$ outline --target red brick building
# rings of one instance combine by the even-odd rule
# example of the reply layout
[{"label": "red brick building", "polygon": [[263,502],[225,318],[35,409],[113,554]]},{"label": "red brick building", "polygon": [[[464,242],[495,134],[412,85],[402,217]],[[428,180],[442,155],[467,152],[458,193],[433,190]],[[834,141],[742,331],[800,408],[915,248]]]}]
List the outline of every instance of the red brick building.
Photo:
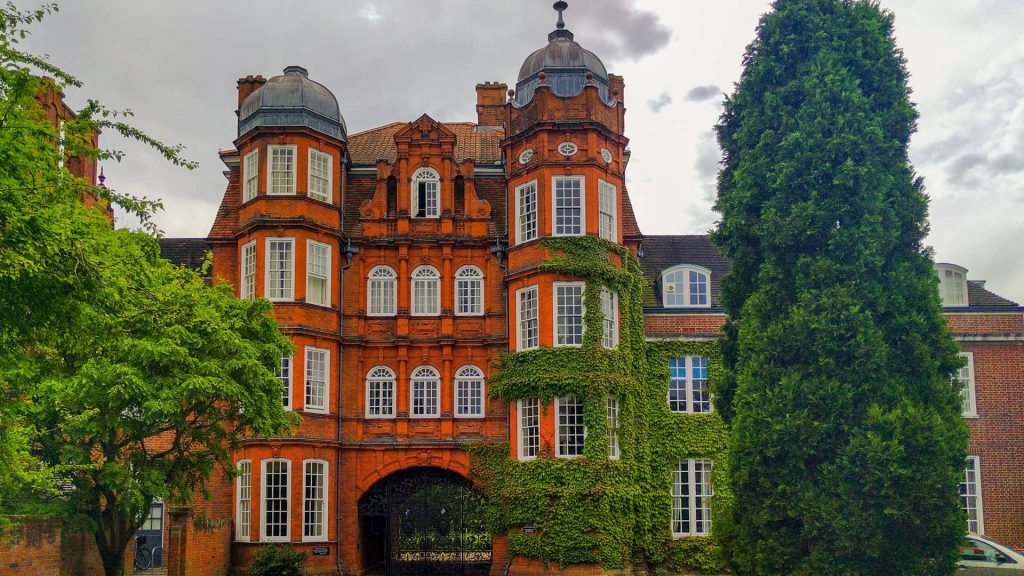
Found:
[{"label": "red brick building", "polygon": [[[207,240],[165,239],[166,254],[187,263],[208,247],[214,254],[216,281],[233,283],[240,297],[269,297],[283,330],[293,339],[297,351],[280,365],[284,407],[302,413],[303,422],[293,437],[249,441],[234,455],[240,473],[233,483],[217,485],[205,516],[232,525],[231,543],[211,543],[204,574],[246,568],[262,543],[287,542],[311,554],[306,564],[311,573],[400,573],[407,570],[536,571],[544,568],[511,561],[503,538],[481,533],[467,445],[509,441],[511,457],[525,460],[547,453],[571,458],[586,440],[582,405],[567,397],[544,403],[506,403],[487,396],[491,364],[503,354],[541,347],[575,346],[582,337],[583,282],[539,265],[551,255],[538,240],[549,237],[594,235],[624,246],[638,256],[648,283],[643,312],[648,340],[715,340],[725,317],[717,295],[729,264],[704,236],[643,236],[637,226],[624,178],[628,161],[623,78],[608,73],[598,58],[578,45],[560,19],[547,44],[526,58],[513,91],[501,83],[477,84],[477,122],[442,123],[426,115],[350,135],[335,97],[299,66],[269,79],[249,76],[238,81],[238,133],[232,149],[221,151],[229,184]],[[970,362],[965,370],[965,414],[972,432],[970,465],[963,488],[973,528],[1017,547],[1024,546],[1024,512],[1020,511],[1024,380],[1024,315],[1019,305],[994,295],[956,266],[939,265],[948,321]],[[704,539],[710,528],[710,461],[697,459],[674,472],[672,535]],[[711,412],[705,358],[671,358],[667,400],[673,412]],[[611,293],[603,303],[612,341],[617,337],[617,302]]]}]

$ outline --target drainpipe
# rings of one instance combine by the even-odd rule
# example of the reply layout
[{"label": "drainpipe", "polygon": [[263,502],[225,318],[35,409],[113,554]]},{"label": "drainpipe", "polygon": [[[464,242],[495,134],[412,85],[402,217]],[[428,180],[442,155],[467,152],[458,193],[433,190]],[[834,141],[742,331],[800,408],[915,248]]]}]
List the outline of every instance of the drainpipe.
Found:
[{"label": "drainpipe", "polygon": [[[336,461],[336,492],[335,496],[336,518],[336,569],[339,576],[343,574],[341,555],[341,489],[341,479],[342,459],[340,447],[342,440],[342,351],[339,345],[339,355],[337,366],[338,384],[336,388],[338,417],[337,434],[338,449]],[[343,296],[345,287],[344,282],[344,273],[351,267],[354,257],[359,251],[358,246],[353,246],[349,238],[343,250],[346,262],[341,268],[341,288],[338,314],[339,318],[339,335],[341,334],[343,325]]]}]

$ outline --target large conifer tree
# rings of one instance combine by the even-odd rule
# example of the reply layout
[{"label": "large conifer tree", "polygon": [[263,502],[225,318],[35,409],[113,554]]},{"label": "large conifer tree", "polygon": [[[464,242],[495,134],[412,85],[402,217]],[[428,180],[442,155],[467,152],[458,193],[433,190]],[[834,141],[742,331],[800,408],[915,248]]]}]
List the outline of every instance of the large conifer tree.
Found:
[{"label": "large conifer tree", "polygon": [[953,373],[959,364],[956,347],[942,318],[933,263],[925,248],[927,197],[908,160],[907,148],[917,115],[910,101],[905,62],[893,39],[893,15],[872,2],[853,0],[776,0],[744,57],[744,70],[717,128],[724,157],[716,208],[722,219],[713,237],[734,266],[723,282],[723,301],[729,315],[724,346],[729,377],[718,386],[716,404],[731,425],[731,463],[735,514],[723,519],[718,532],[737,574],[861,575],[952,574],[966,526],[956,490],[964,469],[967,435]]}]

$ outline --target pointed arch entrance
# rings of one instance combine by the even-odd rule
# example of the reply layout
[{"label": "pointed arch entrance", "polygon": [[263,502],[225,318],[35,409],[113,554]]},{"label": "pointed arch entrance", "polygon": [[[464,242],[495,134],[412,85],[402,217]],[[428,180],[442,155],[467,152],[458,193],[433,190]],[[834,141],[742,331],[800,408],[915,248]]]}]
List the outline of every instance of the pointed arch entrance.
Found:
[{"label": "pointed arch entrance", "polygon": [[452,471],[431,467],[415,467],[396,472],[376,482],[359,500],[359,520],[362,543],[363,565],[373,574],[400,575],[440,574],[483,575],[490,571],[492,555],[491,537],[486,528],[482,495],[466,478]]}]

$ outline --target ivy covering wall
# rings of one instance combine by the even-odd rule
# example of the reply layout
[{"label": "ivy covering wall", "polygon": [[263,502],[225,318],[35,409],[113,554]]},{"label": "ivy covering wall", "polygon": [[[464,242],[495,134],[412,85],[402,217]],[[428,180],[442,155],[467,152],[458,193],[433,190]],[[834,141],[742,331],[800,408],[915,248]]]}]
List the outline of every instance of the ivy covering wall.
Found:
[{"label": "ivy covering wall", "polygon": [[[540,270],[586,280],[583,346],[579,347],[544,348],[505,355],[496,365],[489,382],[490,396],[509,402],[528,397],[539,398],[543,406],[555,397],[574,393],[583,401],[586,436],[582,458],[555,458],[543,444],[538,459],[522,462],[511,458],[508,444],[475,446],[472,451],[474,471],[488,496],[488,520],[493,533],[508,534],[509,554],[565,564],[598,563],[612,570],[638,564],[669,571],[722,569],[713,537],[671,537],[672,473],[675,462],[689,458],[713,458],[713,518],[724,518],[733,498],[726,484],[726,430],[717,413],[683,414],[671,412],[668,405],[669,357],[696,355],[708,357],[709,382],[719,380],[723,368],[717,342],[645,342],[642,298],[646,282],[635,257],[621,246],[593,237],[542,239],[553,256],[541,264]],[[620,336],[617,349],[603,349],[600,292],[604,286],[619,294]],[[606,403],[609,395],[619,398],[619,460],[609,460]],[[542,412],[542,418],[554,418],[549,412]]]}]

